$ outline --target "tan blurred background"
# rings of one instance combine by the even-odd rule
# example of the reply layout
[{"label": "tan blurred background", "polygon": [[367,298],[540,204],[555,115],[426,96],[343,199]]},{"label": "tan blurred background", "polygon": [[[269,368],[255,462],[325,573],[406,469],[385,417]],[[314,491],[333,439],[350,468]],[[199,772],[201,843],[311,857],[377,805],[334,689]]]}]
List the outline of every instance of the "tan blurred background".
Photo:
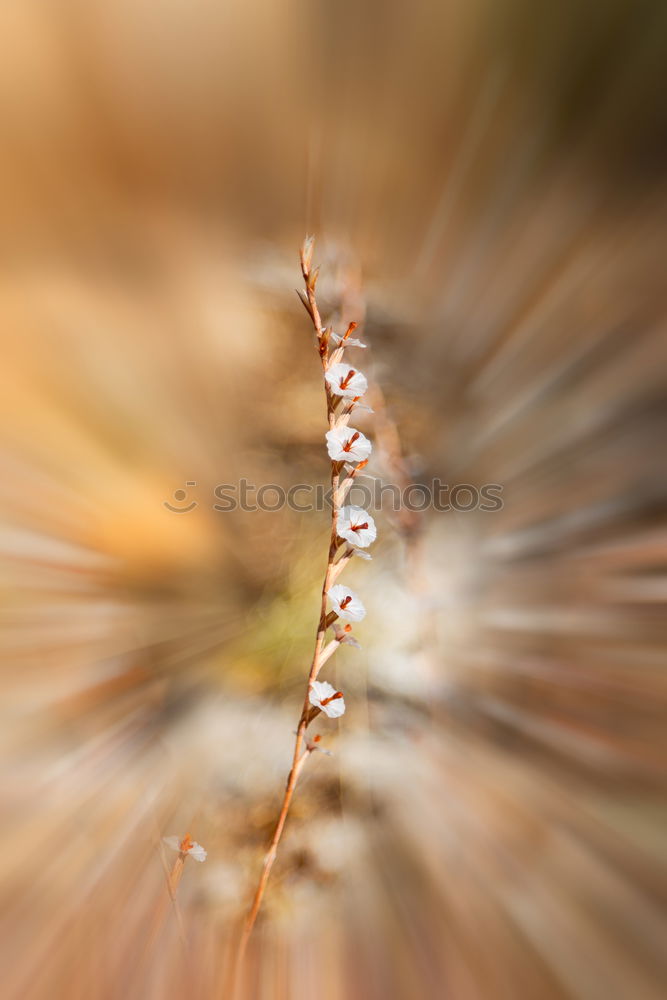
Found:
[{"label": "tan blurred background", "polygon": [[[328,675],[345,689],[349,710],[341,723],[320,726],[335,757],[316,756],[299,791],[249,958],[246,996],[266,1000],[658,1000],[664,984],[664,677],[667,534],[664,527],[665,213],[667,7],[659,0],[450,0],[239,3],[126,0],[6,0],[0,9],[0,276],[2,489],[3,809],[0,837],[2,994],[10,999],[226,998],[233,942],[279,805],[314,629],[327,534],[326,514],[215,512],[213,488],[224,482],[318,483],[327,479],[321,386],[308,323],[296,299],[298,245],[307,230],[317,234],[324,306],[340,319],[365,317],[365,369],[385,394],[362,428],[377,440],[372,475],[503,486],[503,510],[380,519],[373,563],[356,563],[347,577],[368,606],[360,653],[341,649]],[[167,897],[162,836],[188,831],[209,850],[206,864],[187,863],[175,907]],[[163,507],[185,483],[197,509],[176,515]]]}]

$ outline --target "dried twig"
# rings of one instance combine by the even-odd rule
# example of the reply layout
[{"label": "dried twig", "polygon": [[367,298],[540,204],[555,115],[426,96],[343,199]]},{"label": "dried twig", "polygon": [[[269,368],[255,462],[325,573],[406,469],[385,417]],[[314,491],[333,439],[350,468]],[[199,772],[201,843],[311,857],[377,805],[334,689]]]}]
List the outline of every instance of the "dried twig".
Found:
[{"label": "dried twig", "polygon": [[[333,718],[341,716],[345,709],[343,695],[328,684],[317,680],[320,670],[343,642],[354,643],[349,622],[361,620],[365,613],[362,603],[351,590],[334,583],[355,553],[366,555],[363,551],[375,538],[375,526],[372,517],[360,508],[343,504],[358,471],[366,465],[372,446],[364,435],[349,426],[350,417],[367,387],[366,379],[358,370],[342,361],[347,346],[365,347],[351,336],[358,324],[352,322],[342,337],[323,325],[315,294],[319,268],[312,269],[313,238],[306,238],[299,257],[306,291],[297,293],[311,320],[315,333],[323,371],[329,429],[326,436],[331,465],[332,516],[327,566],[322,587],[320,610],[313,657],[311,662],[303,705],[297,729],[292,762],[277,823],[265,858],[257,887],[244,925],[237,956],[237,971],[240,966],[261,905],[298,779],[310,755],[317,750],[320,736],[306,740],[307,726],[322,712]],[[332,627],[334,637],[325,645],[327,630]],[[348,619],[343,628],[338,623],[339,619]]]}]

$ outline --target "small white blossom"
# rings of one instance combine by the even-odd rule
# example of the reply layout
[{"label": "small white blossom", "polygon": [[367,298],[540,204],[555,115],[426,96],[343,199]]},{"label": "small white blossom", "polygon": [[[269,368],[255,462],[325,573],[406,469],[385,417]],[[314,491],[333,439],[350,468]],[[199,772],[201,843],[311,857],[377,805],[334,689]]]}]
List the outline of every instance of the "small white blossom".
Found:
[{"label": "small white blossom", "polygon": [[363,395],[368,387],[367,381],[364,375],[356,369],[345,363],[339,363],[331,366],[325,373],[325,379],[331,391],[336,395],[350,399],[354,399]]},{"label": "small white blossom", "polygon": [[344,337],[337,334],[332,331],[330,334],[330,338],[337,344],[344,344],[347,346],[353,346],[361,348],[365,348],[368,346],[356,338]]},{"label": "small white blossom", "polygon": [[310,752],[320,752],[328,756],[333,756],[332,752],[319,745],[321,738],[319,734],[306,742],[306,749]]},{"label": "small white blossom", "polygon": [[345,711],[345,704],[342,692],[337,691],[332,685],[327,682],[323,682],[313,681],[310,688],[309,696],[309,700],[312,705],[320,709],[328,716],[332,718],[337,718],[343,715]]},{"label": "small white blossom", "polygon": [[362,508],[352,505],[341,507],[337,520],[337,535],[354,546],[365,548],[375,540],[377,532],[373,518]]},{"label": "small white blossom", "polygon": [[191,840],[190,835],[187,833],[181,841],[177,836],[164,837],[163,840],[165,844],[174,850],[185,855],[188,855],[198,862],[202,862],[206,860],[207,854],[206,850],[199,844]]},{"label": "small white blossom", "polygon": [[352,590],[341,584],[336,584],[327,592],[334,611],[342,618],[352,621],[361,621],[365,616],[366,612],[363,604],[356,594]]},{"label": "small white blossom", "polygon": [[345,629],[351,629],[350,624],[343,629],[334,622],[333,627],[335,639],[338,643],[343,643],[348,644],[357,649],[362,649],[361,645],[351,633]]},{"label": "small white blossom", "polygon": [[367,460],[371,453],[372,447],[371,442],[362,433],[351,427],[336,427],[326,433],[327,448],[329,456],[333,461],[361,462]]}]

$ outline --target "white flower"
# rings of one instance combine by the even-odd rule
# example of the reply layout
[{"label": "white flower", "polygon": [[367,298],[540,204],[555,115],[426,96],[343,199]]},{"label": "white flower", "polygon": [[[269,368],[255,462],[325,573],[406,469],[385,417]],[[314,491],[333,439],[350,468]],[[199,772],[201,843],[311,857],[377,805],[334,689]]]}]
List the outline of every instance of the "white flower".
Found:
[{"label": "white flower", "polygon": [[364,548],[371,544],[376,538],[376,528],[373,518],[362,508],[352,505],[341,507],[338,515],[337,524],[337,533],[339,537],[347,541],[352,545]]},{"label": "white flower", "polygon": [[363,604],[354,592],[350,589],[341,584],[336,584],[327,592],[334,611],[342,618],[352,621],[361,621],[365,616],[366,612]]},{"label": "white flower", "polygon": [[206,860],[207,854],[206,850],[198,843],[192,841],[188,833],[182,840],[175,836],[164,837],[163,840],[169,847],[185,855],[188,855],[198,862],[202,862]]},{"label": "white flower", "polygon": [[313,681],[310,688],[309,696],[309,700],[312,705],[322,710],[328,716],[332,718],[337,718],[343,715],[345,711],[345,704],[342,692],[337,691],[332,685],[327,682],[323,682]]},{"label": "white flower", "polygon": [[367,460],[371,453],[372,447],[371,443],[362,433],[351,427],[336,427],[326,433],[327,448],[329,456],[333,461],[361,462]]},{"label": "white flower", "polygon": [[331,391],[336,395],[352,399],[362,396],[368,388],[367,380],[363,374],[347,364],[339,363],[331,366],[325,373],[325,379]]}]

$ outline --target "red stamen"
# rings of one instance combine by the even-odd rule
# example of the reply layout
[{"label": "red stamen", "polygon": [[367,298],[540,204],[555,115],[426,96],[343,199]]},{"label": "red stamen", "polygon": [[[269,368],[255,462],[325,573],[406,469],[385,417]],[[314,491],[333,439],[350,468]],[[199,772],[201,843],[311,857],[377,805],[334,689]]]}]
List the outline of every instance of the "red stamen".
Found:
[{"label": "red stamen", "polygon": [[355,525],[351,525],[351,530],[355,531],[359,531],[368,528],[368,522],[364,522],[363,524]]},{"label": "red stamen", "polygon": [[346,340],[354,330],[358,327],[358,323],[352,321],[349,325],[347,330],[343,337],[343,340]]},{"label": "red stamen", "polygon": [[352,598],[349,594],[344,600],[340,602],[340,608],[342,609],[346,608],[349,603],[350,603]]},{"label": "red stamen", "polygon": [[350,369],[346,377],[340,380],[340,389],[346,389],[354,375],[356,374],[356,370]]},{"label": "red stamen", "polygon": [[352,631],[352,625],[348,622],[343,628],[344,633],[348,633]]},{"label": "red stamen", "polygon": [[317,743],[321,740],[321,736],[320,734],[316,734],[313,738],[312,741],[313,743]]},{"label": "red stamen", "polygon": [[320,704],[324,706],[335,700],[343,697],[343,693],[339,691],[333,695],[321,701]]},{"label": "red stamen", "polygon": [[180,850],[182,853],[186,853],[192,848],[193,844],[189,833],[186,833],[180,845]]},{"label": "red stamen", "polygon": [[360,432],[355,432],[345,444],[342,449],[343,451],[348,452],[350,451],[354,443],[360,436]]}]

